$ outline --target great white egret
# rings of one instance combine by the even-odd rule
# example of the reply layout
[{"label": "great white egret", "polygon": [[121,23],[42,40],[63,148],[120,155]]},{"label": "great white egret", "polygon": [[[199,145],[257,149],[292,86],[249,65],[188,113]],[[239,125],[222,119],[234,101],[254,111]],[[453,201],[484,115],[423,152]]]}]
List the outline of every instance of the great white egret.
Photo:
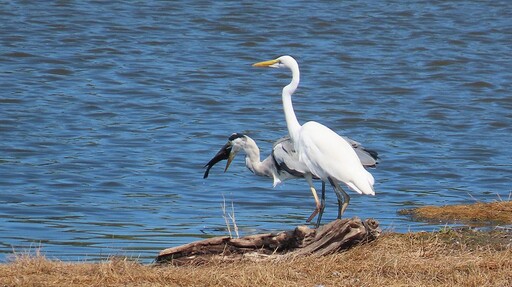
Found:
[{"label": "great white egret", "polygon": [[[343,182],[350,188],[360,194],[375,195],[374,186],[374,178],[363,166],[359,160],[354,150],[348,142],[329,128],[317,122],[309,121],[302,125],[299,123],[295,114],[291,98],[298,86],[300,81],[300,73],[299,66],[295,59],[290,56],[285,55],[273,60],[264,61],[253,64],[256,67],[287,68],[291,70],[292,74],[292,81],[282,89],[282,96],[283,108],[288,131],[300,161],[305,164],[311,173],[317,176],[324,182],[329,182],[333,187],[339,200],[343,202],[339,212],[341,216],[348,206],[350,199],[349,195],[340,187],[339,182]],[[315,190],[313,186],[310,185],[316,204],[316,210],[320,211],[322,207]]]},{"label": "great white egret", "polygon": [[[294,149],[293,144],[288,136],[283,137],[274,143],[271,154],[262,161],[260,159],[260,149],[254,140],[245,134],[239,133],[233,133],[228,139],[228,141],[205,166],[206,169],[203,178],[207,178],[210,170],[214,165],[223,160],[227,160],[226,166],[224,171],[226,171],[237,154],[242,150],[246,155],[245,160],[247,168],[257,175],[272,178],[274,187],[283,181],[296,178],[304,178],[305,174],[309,172],[307,168],[303,163],[299,161],[298,156]],[[375,167],[378,162],[378,153],[367,149],[361,146],[361,144],[349,138],[345,138],[356,152],[362,164],[366,167]],[[317,228],[320,224],[324,209],[325,191],[325,183],[322,181],[322,207],[318,214],[317,223]],[[308,218],[307,222],[311,221],[316,213],[315,212]]]}]

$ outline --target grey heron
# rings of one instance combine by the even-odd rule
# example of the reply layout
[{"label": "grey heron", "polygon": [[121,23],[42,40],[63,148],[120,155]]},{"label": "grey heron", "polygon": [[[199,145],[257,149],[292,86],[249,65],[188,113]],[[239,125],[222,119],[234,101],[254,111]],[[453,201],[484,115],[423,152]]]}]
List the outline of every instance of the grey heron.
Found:
[{"label": "grey heron", "polygon": [[[293,144],[288,136],[283,137],[274,143],[271,154],[262,161],[260,161],[260,149],[254,140],[245,134],[239,133],[233,133],[228,139],[228,141],[218,152],[205,166],[206,169],[203,178],[207,178],[212,167],[219,162],[223,160],[227,160],[226,166],[224,171],[226,171],[237,154],[242,150],[246,155],[245,160],[247,168],[257,175],[272,178],[274,187],[280,183],[289,179],[304,178],[305,174],[309,172],[306,166],[299,161],[298,156],[294,149]],[[360,143],[349,138],[345,138],[351,145],[356,152],[362,164],[366,167],[375,167],[378,162],[378,153],[374,151],[362,147]],[[318,216],[316,226],[319,227],[324,210],[325,200],[325,183],[322,181],[322,195],[321,203],[322,207],[318,212]],[[317,212],[313,212],[306,222],[310,222]],[[338,213],[338,219],[342,215]],[[313,178],[318,179],[315,175]]]}]

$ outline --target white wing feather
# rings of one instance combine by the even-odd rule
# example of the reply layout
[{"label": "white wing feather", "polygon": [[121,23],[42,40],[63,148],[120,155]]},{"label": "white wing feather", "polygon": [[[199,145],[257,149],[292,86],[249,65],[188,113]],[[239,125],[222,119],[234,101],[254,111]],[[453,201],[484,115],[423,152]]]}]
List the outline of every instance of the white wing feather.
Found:
[{"label": "white wing feather", "polygon": [[373,189],[374,179],[372,175],[364,169],[359,158],[351,145],[339,135],[327,127],[316,122],[308,122],[301,127],[298,141],[295,145],[299,155],[300,161],[304,162],[310,171],[321,178],[325,181],[330,177],[346,184],[352,189],[361,194],[375,194]]}]

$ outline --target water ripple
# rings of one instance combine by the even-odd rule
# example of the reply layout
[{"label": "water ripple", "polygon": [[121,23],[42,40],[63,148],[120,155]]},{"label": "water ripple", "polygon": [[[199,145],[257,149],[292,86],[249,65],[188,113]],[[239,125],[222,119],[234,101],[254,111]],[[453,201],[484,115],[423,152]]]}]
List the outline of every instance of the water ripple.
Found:
[{"label": "water ripple", "polygon": [[[0,98],[0,184],[2,209],[0,213],[0,261],[14,250],[41,247],[49,256],[67,260],[98,260],[117,253],[150,261],[159,249],[211,236],[227,234],[220,206],[224,197],[235,206],[239,228],[244,233],[278,231],[302,223],[315,206],[305,181],[289,181],[273,190],[271,180],[258,178],[247,171],[240,156],[226,173],[216,166],[207,181],[202,179],[203,166],[226,141],[231,132],[246,132],[260,144],[264,156],[270,152],[273,141],[287,133],[280,98],[281,89],[289,80],[288,72],[252,68],[252,63],[286,54],[294,55],[301,63],[301,86],[293,100],[300,121],[317,120],[381,153],[381,164],[370,172],[376,177],[377,197],[353,196],[346,216],[377,217],[384,227],[399,231],[433,229],[439,226],[413,222],[395,213],[398,209],[427,204],[445,204],[502,198],[510,193],[511,158],[507,148],[512,139],[511,56],[510,6],[507,1],[461,3],[457,1],[404,2],[366,1],[336,3],[321,1],[313,3],[298,1],[276,2],[271,14],[264,2],[221,2],[199,1],[192,4],[148,1],[135,5],[130,1],[84,3],[62,2],[7,2],[0,13],[3,23],[0,82],[3,89]],[[337,216],[334,195],[329,191],[325,221]]]}]

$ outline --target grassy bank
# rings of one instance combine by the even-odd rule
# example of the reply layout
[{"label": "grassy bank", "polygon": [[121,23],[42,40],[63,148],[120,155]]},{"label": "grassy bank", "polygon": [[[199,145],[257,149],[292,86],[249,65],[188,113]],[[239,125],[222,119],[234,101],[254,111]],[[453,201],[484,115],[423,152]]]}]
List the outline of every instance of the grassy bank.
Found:
[{"label": "grassy bank", "polygon": [[478,202],[473,204],[463,205],[435,206],[426,206],[413,209],[403,210],[399,211],[400,214],[410,216],[415,220],[433,222],[461,223],[471,226],[487,226],[512,224],[512,201],[498,201],[488,203]]},{"label": "grassy bank", "polygon": [[72,263],[49,260],[39,255],[17,255],[10,263],[0,265],[0,286],[316,286],[320,285],[329,286],[512,286],[512,232],[503,228],[485,232],[468,229],[455,229],[445,228],[437,232],[429,233],[385,233],[376,241],[350,249],[346,252],[318,258],[303,257],[280,261],[244,259],[235,262],[209,261],[197,266],[184,266],[176,267],[168,265],[158,266],[146,265],[124,258],[115,258],[101,263]]}]

